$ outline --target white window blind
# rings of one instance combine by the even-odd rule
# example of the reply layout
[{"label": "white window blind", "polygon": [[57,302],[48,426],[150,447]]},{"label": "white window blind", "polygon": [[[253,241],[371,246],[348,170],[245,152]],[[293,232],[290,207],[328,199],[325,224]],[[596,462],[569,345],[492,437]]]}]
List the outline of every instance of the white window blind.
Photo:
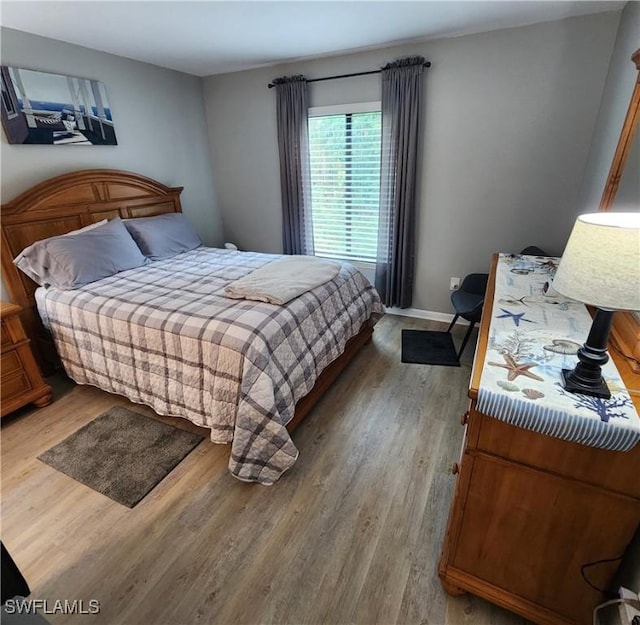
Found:
[{"label": "white window blind", "polygon": [[375,262],[377,249],[380,183],[381,115],[378,104],[375,111],[322,114],[315,109],[309,118],[309,139],[311,182],[311,207],[315,252],[319,256],[356,261]]}]

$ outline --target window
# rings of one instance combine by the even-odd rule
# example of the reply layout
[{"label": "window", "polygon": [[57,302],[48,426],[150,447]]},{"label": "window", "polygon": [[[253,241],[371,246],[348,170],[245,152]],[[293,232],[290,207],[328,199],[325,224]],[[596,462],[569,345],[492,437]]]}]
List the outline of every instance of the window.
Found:
[{"label": "window", "polygon": [[311,209],[315,254],[319,256],[356,261],[375,262],[377,253],[380,179],[381,114],[379,102],[356,105],[311,108],[309,114],[309,140],[311,183]]}]

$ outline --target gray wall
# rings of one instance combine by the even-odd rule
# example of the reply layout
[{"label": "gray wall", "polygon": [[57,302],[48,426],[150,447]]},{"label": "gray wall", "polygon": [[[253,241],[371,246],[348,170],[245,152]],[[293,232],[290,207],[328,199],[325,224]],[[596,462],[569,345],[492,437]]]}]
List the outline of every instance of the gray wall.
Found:
[{"label": "gray wall", "polygon": [[170,186],[185,186],[182,196],[183,210],[207,244],[219,244],[223,241],[221,216],[218,209],[212,177],[201,79],[174,71],[38,36],[2,28],[0,45],[2,64],[96,79],[104,82],[114,119],[118,146],[57,146],[9,145],[3,131],[0,148],[2,166],[0,187],[3,203],[37,183],[50,177],[79,169],[98,168],[111,168],[127,170],[148,176]]},{"label": "gray wall", "polygon": [[[582,182],[578,212],[589,212],[597,209],[601,198],[638,73],[631,59],[632,54],[640,47],[640,2],[628,2],[622,13],[619,27],[590,148],[589,155]],[[638,210],[640,199],[638,193],[640,173],[640,165],[639,152],[640,134],[637,133],[632,151],[621,181],[619,191],[614,208]],[[635,200],[635,206],[631,203]]]},{"label": "gray wall", "polygon": [[[561,253],[574,220],[581,181],[620,16],[619,11],[517,28],[209,77],[203,81],[214,177],[223,219],[225,236],[248,249],[273,252],[282,250],[279,178],[275,118],[275,93],[265,87],[273,77],[297,73],[312,77],[371,70],[405,54],[422,54],[434,64],[427,72],[418,236],[417,281],[413,307],[450,313],[448,278],[487,269],[492,251],[517,251],[531,243]],[[312,106],[379,100],[379,75],[310,84]]]}]

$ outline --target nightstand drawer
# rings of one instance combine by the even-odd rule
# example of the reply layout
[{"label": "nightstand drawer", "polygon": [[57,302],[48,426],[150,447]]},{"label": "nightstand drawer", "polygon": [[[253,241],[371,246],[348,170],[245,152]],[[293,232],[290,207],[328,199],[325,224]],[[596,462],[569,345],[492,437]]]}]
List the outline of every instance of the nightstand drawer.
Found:
[{"label": "nightstand drawer", "polygon": [[0,335],[1,339],[0,344],[3,347],[8,346],[13,344],[13,341],[7,330],[7,328],[3,324],[0,328]]},{"label": "nightstand drawer", "polygon": [[23,369],[22,363],[18,355],[17,351],[13,350],[1,356],[0,367],[0,372],[3,379],[7,376]]},{"label": "nightstand drawer", "polygon": [[1,418],[29,403],[33,403],[40,408],[51,402],[51,387],[43,381],[32,353],[29,340],[25,333],[20,320],[19,314],[21,310],[20,306],[6,302],[0,302],[0,322],[2,349],[0,360],[0,393],[1,397],[0,412]]},{"label": "nightstand drawer", "polygon": [[2,376],[2,400],[5,402],[23,393],[31,390],[32,386],[26,374],[22,372],[16,375],[7,377]]}]

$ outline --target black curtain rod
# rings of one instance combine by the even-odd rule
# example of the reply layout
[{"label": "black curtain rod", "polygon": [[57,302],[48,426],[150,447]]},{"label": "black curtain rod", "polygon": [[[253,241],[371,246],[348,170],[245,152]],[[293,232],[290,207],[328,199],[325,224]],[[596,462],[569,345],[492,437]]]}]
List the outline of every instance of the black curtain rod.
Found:
[{"label": "black curtain rod", "polygon": [[[307,82],[309,83],[337,79],[353,77],[365,75],[377,74],[382,72],[381,68],[380,70],[374,70],[370,71],[338,75],[319,78],[312,79],[308,79]],[[428,61],[423,64],[423,67],[427,68],[431,67],[431,63],[432,62]],[[270,89],[276,86],[275,84],[269,82],[268,87]]]}]

